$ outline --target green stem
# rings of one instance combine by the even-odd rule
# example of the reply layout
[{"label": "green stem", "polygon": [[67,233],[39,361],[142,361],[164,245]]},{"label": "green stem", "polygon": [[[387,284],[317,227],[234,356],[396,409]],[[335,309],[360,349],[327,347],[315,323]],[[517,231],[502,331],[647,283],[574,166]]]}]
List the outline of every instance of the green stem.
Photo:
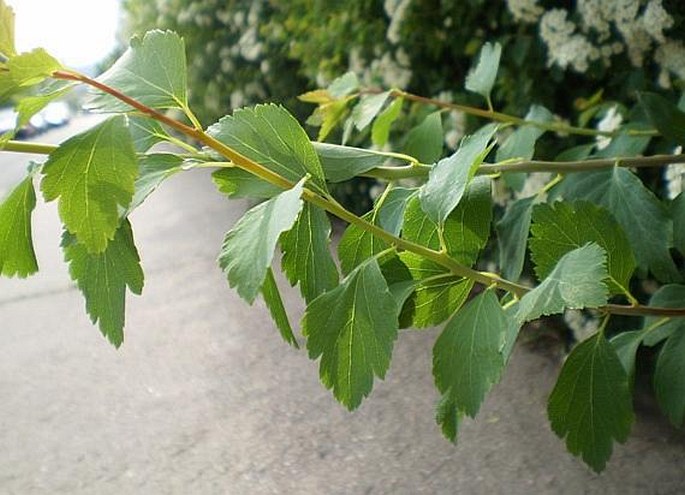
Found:
[{"label": "green stem", "polygon": [[[557,122],[545,122],[529,120],[495,111],[483,109],[466,105],[445,102],[440,100],[425,97],[398,90],[392,90],[390,94],[394,97],[401,97],[411,101],[419,102],[425,104],[458,111],[471,115],[488,119],[494,121],[502,122],[520,126],[527,125],[535,127],[543,130],[571,134],[589,136],[599,136],[614,137],[624,133],[631,136],[652,136],[659,135],[657,130],[629,130],[603,131],[572,126]],[[370,90],[366,92],[376,92]]]},{"label": "green stem", "polygon": [[58,145],[18,141],[11,140],[0,146],[0,150],[5,151],[22,153],[41,154],[50,154],[58,148]]},{"label": "green stem", "polygon": [[[477,171],[477,175],[486,175],[513,172],[554,172],[563,174],[581,172],[585,172],[612,168],[616,166],[632,168],[662,167],[677,163],[685,163],[685,154],[681,155],[656,155],[644,157],[620,157],[605,159],[593,159],[578,161],[558,162],[533,160],[491,164],[487,163],[480,166]],[[397,180],[409,178],[426,177],[433,167],[428,165],[421,165],[417,167],[410,166],[390,167],[377,167],[361,175],[386,180]]]}]

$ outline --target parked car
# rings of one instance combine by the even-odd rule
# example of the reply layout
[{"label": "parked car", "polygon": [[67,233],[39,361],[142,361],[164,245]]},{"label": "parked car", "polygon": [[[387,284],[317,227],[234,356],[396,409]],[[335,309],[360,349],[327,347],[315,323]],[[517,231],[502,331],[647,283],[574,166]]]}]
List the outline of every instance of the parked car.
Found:
[{"label": "parked car", "polygon": [[[28,124],[17,131],[15,138],[20,139],[24,139],[32,137],[41,133],[51,128],[58,127],[68,124],[71,119],[71,111],[68,105],[64,102],[51,102],[39,112],[32,116]],[[14,130],[16,126],[17,114],[15,110],[7,107],[6,109],[0,109],[0,135]]]}]

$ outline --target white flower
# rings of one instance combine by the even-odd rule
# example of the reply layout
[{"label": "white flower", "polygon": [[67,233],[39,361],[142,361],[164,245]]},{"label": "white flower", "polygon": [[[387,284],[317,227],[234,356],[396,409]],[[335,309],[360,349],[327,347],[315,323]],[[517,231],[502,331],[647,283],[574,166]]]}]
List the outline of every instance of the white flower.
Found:
[{"label": "white flower", "polygon": [[[685,172],[685,163],[674,163],[666,167],[664,173],[664,179],[666,183],[667,191],[667,197],[670,199],[675,199],[683,190],[683,183]],[[673,154],[678,155],[682,154],[682,146],[677,146],[673,153]]]},{"label": "white flower", "polygon": [[537,0],[507,0],[507,5],[508,9],[511,13],[516,21],[531,24],[537,22],[540,16],[544,13],[544,9],[537,4]]},{"label": "white flower", "polygon": [[650,0],[645,9],[642,16],[642,24],[646,32],[656,41],[661,43],[665,42],[665,38],[663,31],[672,27],[674,23],[673,19],[663,7],[661,0]]},{"label": "white flower", "polygon": [[401,39],[400,30],[406,14],[407,9],[412,1],[410,0],[386,0],[384,6],[386,12],[390,18],[390,23],[387,30],[386,37],[393,44],[397,44]]},{"label": "white flower", "polygon": [[685,47],[681,41],[671,41],[669,40],[658,48],[655,54],[655,60],[661,68],[661,72],[659,78],[659,82],[661,86],[667,88],[671,86],[670,77],[670,73],[674,74],[680,79],[685,80]]},{"label": "white flower", "polygon": [[[605,114],[601,120],[597,123],[597,130],[605,132],[612,132],[618,129],[623,121],[623,116],[617,110],[617,106],[612,106]],[[611,141],[611,137],[607,136],[596,136],[596,146],[599,151],[607,147]]]}]

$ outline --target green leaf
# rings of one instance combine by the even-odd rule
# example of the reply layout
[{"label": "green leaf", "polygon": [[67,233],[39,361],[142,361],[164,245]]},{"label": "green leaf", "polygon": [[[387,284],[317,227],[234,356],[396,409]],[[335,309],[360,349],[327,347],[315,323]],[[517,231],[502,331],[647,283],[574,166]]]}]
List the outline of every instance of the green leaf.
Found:
[{"label": "green leaf", "polygon": [[674,241],[674,245],[681,254],[685,255],[685,194],[681,193],[673,200],[671,207],[671,212],[673,219]]},{"label": "green leaf", "polygon": [[483,96],[491,108],[490,98],[490,94],[496,78],[501,55],[501,45],[498,43],[492,44],[488,42],[484,44],[481,50],[477,64],[469,70],[466,78],[465,87],[468,90],[479,94]]},{"label": "green leaf", "polygon": [[278,287],[276,283],[272,269],[269,267],[266,274],[261,290],[266,305],[283,339],[289,344],[296,348],[300,348],[295,337],[286,312]]},{"label": "green leaf", "polygon": [[92,253],[72,235],[65,231],[62,243],[71,278],[76,282],[86,301],[86,309],[93,323],[99,322],[100,331],[115,347],[119,347],[123,341],[123,331],[125,320],[125,305],[126,287],[135,294],[141,295],[144,277],[137,250],[134,243],[132,229],[127,219],[123,221],[104,251],[99,253]]},{"label": "green leaf", "polygon": [[453,443],[456,443],[459,424],[460,424],[464,414],[458,410],[455,401],[450,398],[449,395],[444,395],[437,405],[435,418],[437,423],[441,426],[441,430],[444,436]]},{"label": "green leaf", "polygon": [[606,282],[612,294],[620,294],[625,292],[635,268],[635,259],[625,234],[621,228],[607,211],[591,203],[582,201],[573,203],[565,202],[557,202],[553,204],[541,204],[534,207],[532,216],[533,222],[529,244],[537,275],[540,280],[545,278],[551,272],[558,261],[563,255],[590,242],[596,243],[606,251],[608,273],[611,278]]},{"label": "green leaf", "polygon": [[283,252],[282,267],[291,285],[300,284],[300,290],[305,300],[309,303],[321,294],[330,290],[338,285],[339,277],[337,268],[332,258],[329,247],[330,243],[331,225],[327,215],[323,209],[307,203],[303,207],[295,224],[292,228],[281,236],[280,243]]},{"label": "green leaf", "polygon": [[447,271],[444,267],[411,252],[402,252],[399,257],[407,270],[408,279],[413,281],[413,292],[403,305],[400,315],[400,327],[405,328],[409,327],[426,328],[438,325],[452,316],[466,301],[474,284],[472,280],[456,276]]},{"label": "green leaf", "polygon": [[314,142],[313,145],[319,158],[325,176],[328,181],[336,183],[351,179],[372,169],[383,165],[388,159],[387,155],[370,150],[326,143]]},{"label": "green leaf", "polygon": [[273,258],[274,252],[279,236],[293,226],[302,207],[303,180],[292,188],[249,210],[226,235],[219,258],[219,264],[226,274],[230,286],[235,287],[239,295],[251,305],[262,286]]},{"label": "green leaf", "polygon": [[449,397],[455,404],[457,409],[472,417],[477,414],[486,395],[493,385],[499,381],[505,362],[501,350],[509,327],[519,326],[501,307],[494,291],[486,290],[468,303],[452,318],[436,341],[433,351],[433,373],[438,390]]},{"label": "green leaf", "polygon": [[490,150],[490,143],[498,126],[494,124],[488,124],[472,135],[463,138],[457,151],[451,156],[439,161],[430,171],[428,181],[420,188],[419,197],[423,209],[431,220],[438,225],[442,226],[448,216],[461,200],[476,171]]},{"label": "green leaf", "polygon": [[548,276],[537,287],[526,294],[520,300],[517,318],[522,322],[534,320],[543,315],[549,315],[563,312],[565,308],[572,309],[593,308],[607,304],[608,290],[603,281],[608,277],[606,266],[606,253],[601,247],[594,243],[590,243],[568,252],[562,257]]},{"label": "green leaf", "polygon": [[387,91],[382,93],[370,95],[365,95],[361,96],[359,101],[352,111],[351,118],[358,130],[361,131],[367,127],[379,113],[385,103],[391,92]]},{"label": "green leaf", "polygon": [[566,200],[575,200],[584,199],[605,207],[615,218],[627,236],[639,266],[650,270],[660,280],[668,282],[677,281],[681,279],[669,252],[669,248],[672,244],[672,223],[667,211],[650,190],[646,188],[635,174],[622,167],[615,167],[609,170],[570,175],[560,185],[559,190]]},{"label": "green leaf", "polygon": [[391,126],[400,116],[404,99],[400,97],[394,100],[387,108],[380,113],[373,123],[371,136],[374,146],[383,147],[388,141]]},{"label": "green leaf", "polygon": [[629,382],[631,389],[634,381],[635,371],[635,364],[636,354],[645,334],[642,330],[631,331],[623,332],[617,335],[610,340],[615,352],[628,376]]},{"label": "green leaf", "polygon": [[7,198],[0,205],[0,274],[7,277],[19,276],[23,278],[38,271],[38,267],[33,245],[32,236],[31,216],[36,204],[36,198],[33,183],[33,175],[31,174],[14,188]]},{"label": "green leaf", "polygon": [[[338,255],[343,273],[347,274],[369,257],[373,256],[388,248],[388,244],[371,233],[354,224],[350,224],[343,234],[338,245]],[[399,235],[406,206],[406,200],[413,194],[414,190],[403,188],[391,188],[388,192],[381,195],[373,210],[362,216],[362,218],[375,225],[379,226],[394,235]]]},{"label": "green leaf", "polygon": [[162,127],[160,123],[150,118],[132,116],[128,116],[128,123],[129,129],[133,142],[135,150],[142,153],[148,151],[154,144],[168,140],[169,136]]},{"label": "green leaf", "polygon": [[[546,131],[543,129],[530,125],[523,125],[514,130],[497,150],[496,157],[497,162],[513,159],[529,160],[533,158],[535,150],[535,143]],[[525,120],[545,123],[553,121],[553,114],[543,106],[533,104],[525,117]]]},{"label": "green leaf", "polygon": [[[444,222],[444,238],[448,254],[461,263],[470,266],[474,264],[480,251],[485,245],[489,237],[492,214],[491,185],[490,180],[484,177],[478,177],[468,186],[461,202],[450,214]],[[438,225],[427,215],[422,207],[419,196],[411,199],[406,207],[403,231],[403,237],[436,250],[441,248],[439,240]]]},{"label": "green leaf", "polygon": [[329,85],[327,89],[330,95],[334,98],[341,98],[350,94],[359,88],[359,82],[355,73],[351,72],[347,72],[347,73],[337,78]]},{"label": "green leaf", "polygon": [[404,221],[405,212],[409,201],[416,193],[417,189],[413,188],[397,187],[392,187],[384,199],[382,206],[378,211],[376,217],[376,222],[380,227],[396,236],[400,234]]},{"label": "green leaf", "polygon": [[654,374],[654,389],[658,403],[673,425],[679,428],[682,427],[685,415],[685,332],[682,328],[677,332],[673,333],[667,340],[658,356]]},{"label": "green leaf", "polygon": [[212,173],[212,179],[220,192],[224,193],[230,198],[268,199],[282,192],[281,188],[263,180],[251,173],[237,167],[232,168],[222,168]]},{"label": "green leaf", "polygon": [[9,58],[13,57],[16,53],[14,40],[15,30],[15,15],[13,10],[10,6],[6,4],[4,0],[0,0],[0,53]]},{"label": "green leaf", "polygon": [[523,268],[533,207],[536,197],[533,196],[517,200],[510,204],[501,220],[496,224],[499,252],[499,264],[504,278],[515,281],[519,279]]},{"label": "green leaf", "polygon": [[307,339],[307,347],[311,360],[320,357],[320,376],[324,385],[332,391],[337,400],[351,410],[359,406],[363,398],[371,392],[374,376],[383,379],[389,366],[394,342],[398,333],[397,307],[375,259],[371,259],[355,269],[337,288],[325,293],[308,305],[302,323],[303,332]]},{"label": "green leaf", "polygon": [[39,83],[50,77],[53,72],[62,68],[61,64],[42,48],[38,48],[28,52],[10,58],[7,64],[11,78],[14,84],[21,87],[34,85]]},{"label": "green leaf", "polygon": [[[339,242],[337,251],[343,273],[347,274],[367,259],[379,253],[389,247],[387,243],[375,236],[371,233],[354,224],[350,224],[346,229]],[[363,219],[375,224],[377,211],[376,209],[362,216]]]},{"label": "green leaf", "polygon": [[[130,42],[130,46],[114,65],[98,78],[99,82],[111,87],[147,106],[157,109],[179,108],[187,110],[187,74],[184,43],[181,37],[170,31],[153,30],[148,32],[142,37],[133,37]],[[93,109],[111,112],[126,112],[132,110],[130,106],[108,94],[99,92],[94,94],[88,106]]]},{"label": "green leaf", "polygon": [[139,175],[135,182],[135,191],[131,202],[127,210],[129,213],[141,205],[148,196],[166,179],[183,170],[182,166],[184,162],[182,158],[177,155],[168,153],[155,153],[144,155],[139,162]]},{"label": "green leaf", "polygon": [[[649,330],[646,334],[643,341],[646,346],[653,346],[662,341],[681,329],[685,328],[685,318],[680,318],[672,317],[663,322],[664,317],[652,316],[644,317],[643,330]],[[661,287],[652,295],[649,302],[649,306],[655,307],[676,308],[681,308],[685,307],[685,285],[668,284]]]},{"label": "green leaf", "polygon": [[403,151],[406,154],[415,158],[422,163],[432,163],[438,160],[442,156],[443,144],[444,138],[440,111],[436,111],[428,115],[419,125],[414,128],[407,134],[407,139]]},{"label": "green leaf", "polygon": [[564,364],[557,382],[548,402],[548,416],[553,430],[560,438],[565,439],[568,450],[575,455],[581,455],[583,460],[597,472],[602,471],[612,452],[612,441],[626,442],[634,419],[627,375],[617,355],[600,331],[574,348]]},{"label": "green leaf", "polygon": [[638,93],[639,100],[649,119],[654,126],[662,135],[678,144],[685,145],[685,113],[679,110],[676,105],[658,94],[646,92]]},{"label": "green leaf", "polygon": [[43,168],[42,190],[47,201],[59,199],[59,215],[67,228],[90,253],[102,253],[119,226],[119,208],[126,209],[132,200],[135,180],[138,174],[138,163],[124,116],[111,118],[96,126],[63,142],[49,157]]},{"label": "green leaf", "polygon": [[246,157],[273,171],[292,182],[296,182],[309,174],[322,191],[326,189],[323,170],[317,154],[307,135],[294,117],[282,107],[272,104],[235,110],[232,116],[226,116],[208,129],[207,133]]}]

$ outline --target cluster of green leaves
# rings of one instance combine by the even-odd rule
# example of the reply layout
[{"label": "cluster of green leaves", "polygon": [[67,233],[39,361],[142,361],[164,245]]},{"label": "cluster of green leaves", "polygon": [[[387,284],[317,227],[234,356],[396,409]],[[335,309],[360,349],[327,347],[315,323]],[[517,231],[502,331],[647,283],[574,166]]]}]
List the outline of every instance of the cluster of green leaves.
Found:
[{"label": "cluster of green leaves", "polygon": [[[502,376],[520,329],[527,322],[573,309],[594,309],[611,314],[610,299],[631,301],[629,309],[642,308],[628,290],[637,270],[667,284],[646,304],[657,307],[682,307],[685,288],[669,248],[683,249],[682,236],[674,236],[674,224],[685,222],[684,199],[677,199],[669,209],[631,171],[618,165],[597,171],[585,171],[581,159],[577,171],[513,205],[494,227],[493,183],[502,179],[481,173],[488,156],[505,163],[524,162],[534,156],[547,111],[534,107],[520,127],[500,144],[497,125],[490,122],[462,140],[456,152],[443,158],[441,112],[430,113],[409,135],[402,154],[311,141],[296,119],[281,106],[270,104],[237,110],[202,131],[189,108],[182,39],[170,31],[154,31],[133,40],[128,51],[97,82],[65,69],[44,51],[16,54],[11,38],[0,37],[0,87],[10,96],[32,89],[20,102],[54,95],[48,79],[84,82],[95,87],[91,107],[113,116],[64,142],[41,164],[34,166],[0,206],[0,272],[7,276],[26,276],[38,270],[31,238],[31,213],[37,201],[33,182],[39,178],[44,201],[57,200],[64,233],[61,243],[71,275],[84,295],[88,314],[114,346],[122,344],[126,289],[140,295],[144,279],[129,216],[168,176],[198,166],[217,168],[212,177],[221,193],[260,200],[226,234],[217,258],[230,286],[249,304],[262,296],[283,339],[296,348],[302,343],[287,316],[273,271],[276,249],[282,251],[281,266],[292,286],[297,285],[307,306],[300,325],[308,355],[318,361],[321,381],[346,408],[355,409],[387,373],[400,329],[443,326],[433,348],[433,372],[439,399],[435,417],[446,436],[455,441],[460,420],[477,415],[487,393]],[[660,346],[655,379],[658,400],[674,424],[681,425],[685,414],[685,383],[682,379],[684,334],[681,319],[646,317],[643,328],[607,340],[604,327],[571,351],[548,403],[551,426],[571,450],[599,472],[611,454],[613,441],[625,442],[633,420],[630,397],[638,346]],[[403,110],[403,100],[390,93],[359,93],[356,77],[347,75],[304,98],[318,104],[315,120],[328,130],[342,123],[348,134],[370,128],[376,145],[386,145],[389,129]],[[330,184],[375,171],[404,171],[422,181],[391,180],[366,216],[359,217],[342,208],[329,193]],[[468,78],[466,88],[481,95],[489,105],[501,52],[499,45],[486,45]],[[661,120],[680,123],[685,116],[655,95],[648,95],[642,102],[656,129],[667,128],[663,139],[685,143],[682,132]],[[504,272],[511,280],[475,269],[495,230]],[[201,149],[184,143],[184,154],[159,153],[150,147],[161,141],[177,142],[159,122],[202,141]],[[330,249],[331,225],[327,211],[350,223],[338,244],[336,264]],[[528,251],[540,283],[532,289],[516,283]],[[618,134],[612,142],[617,157],[636,149],[631,134]],[[163,115],[170,108],[185,114],[192,127]],[[13,26],[11,11],[0,1],[2,25]],[[592,158],[593,146],[586,146],[583,159]]]}]

